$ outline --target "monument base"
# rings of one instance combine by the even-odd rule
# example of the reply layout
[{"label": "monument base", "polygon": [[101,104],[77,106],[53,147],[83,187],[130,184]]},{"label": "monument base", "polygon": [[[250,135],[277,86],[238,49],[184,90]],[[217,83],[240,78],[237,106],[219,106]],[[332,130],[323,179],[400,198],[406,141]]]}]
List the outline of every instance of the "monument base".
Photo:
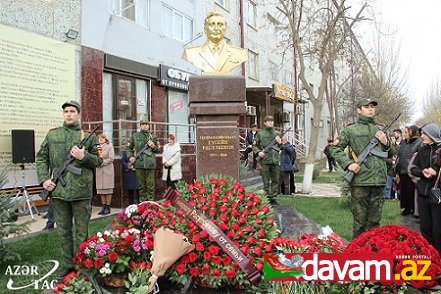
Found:
[{"label": "monument base", "polygon": [[240,115],[244,115],[246,111],[245,103],[246,95],[245,79],[243,77],[217,76],[203,76],[199,77],[191,77],[189,81],[189,92],[190,114],[196,116],[196,177],[211,175],[211,174],[218,175],[230,176],[238,180],[239,178],[240,154],[239,141],[238,122]]}]

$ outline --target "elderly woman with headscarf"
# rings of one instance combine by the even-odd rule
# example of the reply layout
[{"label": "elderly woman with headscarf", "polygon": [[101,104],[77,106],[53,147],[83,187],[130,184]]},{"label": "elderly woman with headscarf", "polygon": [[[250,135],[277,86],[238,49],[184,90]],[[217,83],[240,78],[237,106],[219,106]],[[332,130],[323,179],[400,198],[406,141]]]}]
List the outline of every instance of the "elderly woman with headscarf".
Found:
[{"label": "elderly woman with headscarf", "polygon": [[420,232],[441,254],[441,205],[435,205],[430,202],[430,195],[431,189],[434,185],[440,168],[441,158],[439,151],[441,147],[441,140],[440,129],[435,123],[430,123],[425,125],[420,129],[422,145],[419,150],[410,166],[410,176],[417,178],[416,186],[418,193],[418,204],[420,223]]},{"label": "elderly woman with headscarf", "polygon": [[163,155],[162,159],[163,167],[163,174],[162,179],[167,182],[167,187],[171,187],[172,189],[176,189],[176,184],[178,180],[182,179],[181,162],[181,151],[180,144],[175,141],[175,136],[172,134],[168,134],[168,143],[164,147]]},{"label": "elderly woman with headscarf", "polygon": [[413,125],[405,127],[404,132],[404,141],[402,141],[397,155],[397,161],[395,169],[399,177],[400,203],[402,209],[402,215],[407,215],[415,213],[415,207],[414,203],[415,197],[415,186],[408,173],[408,168],[410,160],[415,152],[417,152],[421,145],[421,141],[418,126]]}]

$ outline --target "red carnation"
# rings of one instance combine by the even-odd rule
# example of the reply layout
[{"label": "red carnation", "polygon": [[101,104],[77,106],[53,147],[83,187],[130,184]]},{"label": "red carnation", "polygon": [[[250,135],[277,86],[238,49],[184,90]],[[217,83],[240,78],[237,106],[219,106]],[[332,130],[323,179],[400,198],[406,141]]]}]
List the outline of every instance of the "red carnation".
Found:
[{"label": "red carnation", "polygon": [[85,266],[89,269],[91,269],[92,268],[94,263],[93,262],[91,259],[87,259],[85,263]]},{"label": "red carnation", "polygon": [[196,265],[194,268],[193,266],[190,270],[190,274],[194,277],[198,277],[199,275],[199,269]]},{"label": "red carnation", "polygon": [[220,257],[218,256],[213,256],[212,259],[212,263],[217,265],[221,264],[222,261]]},{"label": "red carnation", "polygon": [[188,254],[189,261],[192,263],[196,261],[198,256],[197,255],[196,253],[192,252]]},{"label": "red carnation", "polygon": [[208,247],[208,250],[211,254],[216,255],[219,253],[219,247],[214,245],[212,245]]},{"label": "red carnation", "polygon": [[262,208],[262,210],[264,213],[268,213],[270,209],[268,205],[264,205]]},{"label": "red carnation", "polygon": [[202,268],[202,272],[203,274],[208,275],[210,271],[210,267],[206,264],[204,264]]},{"label": "red carnation", "polygon": [[203,256],[204,260],[209,261],[211,257],[211,256],[210,252],[206,251],[204,251]]},{"label": "red carnation", "polygon": [[218,269],[214,269],[212,273],[214,275],[212,276],[219,277],[220,275],[220,271]]},{"label": "red carnation", "polygon": [[180,275],[184,274],[186,266],[185,264],[178,264],[180,265],[176,266],[176,270]]},{"label": "red carnation", "polygon": [[101,259],[96,259],[94,263],[94,265],[96,268],[100,268],[104,265],[104,261]]},{"label": "red carnation", "polygon": [[235,271],[231,270],[227,270],[225,273],[225,274],[228,279],[232,279],[236,276]]},{"label": "red carnation", "polygon": [[195,247],[197,251],[203,251],[204,250],[204,246],[201,242],[197,242]]},{"label": "red carnation", "polygon": [[113,262],[117,260],[118,258],[118,254],[114,252],[112,252],[110,253],[108,258],[110,262]]}]

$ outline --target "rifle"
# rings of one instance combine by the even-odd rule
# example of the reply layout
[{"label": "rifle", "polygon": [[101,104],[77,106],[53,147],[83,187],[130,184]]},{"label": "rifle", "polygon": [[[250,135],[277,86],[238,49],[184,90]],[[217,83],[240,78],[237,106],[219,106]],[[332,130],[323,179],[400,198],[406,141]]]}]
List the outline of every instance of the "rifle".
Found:
[{"label": "rifle", "polygon": [[[261,151],[265,153],[265,154],[269,152],[270,149],[274,147],[277,143],[275,139],[273,139],[273,141],[269,144]],[[291,129],[291,127],[289,128],[281,133],[281,134],[277,136],[282,137]],[[261,161],[263,159],[259,156],[257,156],[256,159],[257,162]]]},{"label": "rifle", "polygon": [[[73,157],[69,152],[69,154],[63,163],[60,167],[54,170],[54,172],[53,176],[51,180],[56,184],[59,182],[64,186],[67,184],[64,180],[64,174],[68,171],[76,175],[81,175],[82,173],[82,169],[74,166],[73,167],[72,163],[75,159],[75,157]],[[82,139],[81,142],[76,146],[81,149],[89,139],[96,131],[98,129],[99,125],[97,125],[91,132],[88,136]],[[49,196],[50,198],[51,191],[44,189],[40,194],[41,198],[46,201]]]},{"label": "rifle", "polygon": [[[138,160],[139,160],[143,161],[142,156],[144,153],[148,156],[152,155],[153,151],[152,153],[151,147],[148,145],[148,141],[137,153],[135,157],[135,161],[130,165],[130,168],[132,168],[134,167],[134,163]],[[153,139],[152,138],[152,136],[150,133],[149,140]]]},{"label": "rifle", "polygon": [[[383,151],[379,151],[374,149],[379,142],[377,138],[374,136],[369,142],[369,143],[360,154],[358,157],[358,161],[355,163],[361,164],[366,161],[367,157],[372,154],[378,156],[378,157],[387,158],[387,152]],[[401,113],[398,113],[393,119],[390,123],[383,127],[382,132],[386,133],[386,132],[392,125],[392,124],[396,122],[401,115]],[[349,183],[352,181],[355,174],[353,171],[347,170],[344,175],[345,180]]]}]

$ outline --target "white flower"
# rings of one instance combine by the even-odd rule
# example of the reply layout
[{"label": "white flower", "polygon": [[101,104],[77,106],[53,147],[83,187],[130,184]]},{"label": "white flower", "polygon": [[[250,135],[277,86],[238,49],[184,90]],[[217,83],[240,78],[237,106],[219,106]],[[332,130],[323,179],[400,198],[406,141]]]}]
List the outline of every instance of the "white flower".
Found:
[{"label": "white flower", "polygon": [[98,232],[97,235],[100,239],[102,237],[102,233],[100,232]]},{"label": "white flower", "polygon": [[130,218],[132,214],[136,213],[138,210],[138,206],[135,204],[131,204],[133,205],[130,205],[126,208],[125,213],[127,216],[128,217]]},{"label": "white flower", "polygon": [[84,251],[85,256],[86,255],[89,255],[90,253],[90,249],[88,248],[87,247]]},{"label": "white flower", "polygon": [[104,276],[108,275],[112,273],[112,270],[110,269],[110,265],[111,264],[107,263],[98,271]]},{"label": "white flower", "polygon": [[104,243],[105,241],[105,239],[104,238],[100,238],[98,239],[99,243]]},{"label": "white flower", "polygon": [[105,236],[110,236],[111,234],[112,233],[108,230],[105,230],[104,233]]},{"label": "white flower", "polygon": [[322,239],[327,239],[333,232],[332,228],[328,225],[324,227],[321,227],[321,234],[318,235],[318,238],[324,240]]}]

